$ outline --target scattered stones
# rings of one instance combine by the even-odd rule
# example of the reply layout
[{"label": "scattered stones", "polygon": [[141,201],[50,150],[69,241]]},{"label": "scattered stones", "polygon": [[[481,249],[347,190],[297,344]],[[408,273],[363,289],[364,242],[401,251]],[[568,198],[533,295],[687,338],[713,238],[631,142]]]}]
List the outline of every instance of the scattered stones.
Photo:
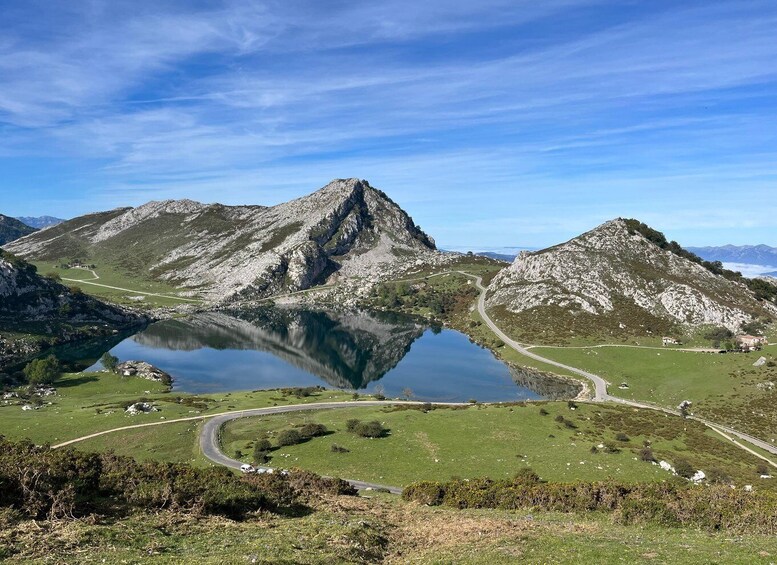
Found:
[{"label": "scattered stones", "polygon": [[158,368],[146,362],[140,361],[127,361],[116,365],[116,372],[125,377],[134,376],[170,385],[173,381],[172,376]]}]

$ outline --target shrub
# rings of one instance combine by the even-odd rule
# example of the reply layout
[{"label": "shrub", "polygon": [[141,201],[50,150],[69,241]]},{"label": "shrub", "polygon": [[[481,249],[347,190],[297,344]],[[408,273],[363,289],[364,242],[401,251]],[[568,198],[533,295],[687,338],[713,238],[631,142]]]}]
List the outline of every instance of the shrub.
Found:
[{"label": "shrub", "polygon": [[353,433],[361,437],[372,438],[379,438],[384,436],[387,431],[378,421],[372,421],[368,422],[361,422],[354,428]]},{"label": "shrub", "polygon": [[615,438],[617,441],[624,442],[629,442],[630,440],[629,436],[622,432],[620,432],[616,434]]},{"label": "shrub", "polygon": [[677,459],[674,464],[675,472],[680,476],[686,478],[691,478],[695,474],[695,470],[693,466],[685,459]]},{"label": "shrub", "polygon": [[614,443],[610,442],[605,442],[604,445],[604,451],[605,453],[614,454],[619,453],[621,450]]},{"label": "shrub", "polygon": [[445,493],[445,489],[444,485],[438,482],[428,481],[422,481],[411,485],[404,489],[402,493],[402,498],[409,501],[413,501],[430,506],[436,506],[442,504]]},{"label": "shrub", "polygon": [[525,508],[555,512],[611,512],[620,524],[655,524],[696,528],[712,531],[724,530],[740,533],[758,533],[772,535],[777,527],[777,494],[769,491],[749,492],[740,489],[734,490],[722,485],[699,488],[685,482],[643,483],[631,484],[612,481],[563,483],[527,482],[523,480],[470,479],[466,480],[452,480],[446,483],[422,482],[409,485],[403,492],[404,499],[432,505],[444,505],[459,509],[472,508],[492,508],[510,510]]},{"label": "shrub", "polygon": [[277,438],[277,442],[278,446],[288,446],[295,445],[301,443],[304,439],[300,432],[294,429],[284,430],[279,433]]},{"label": "shrub", "polygon": [[350,452],[350,450],[342,446],[336,444],[332,444],[330,448],[331,452],[336,453],[346,453]]},{"label": "shrub", "polygon": [[712,484],[727,484],[731,483],[731,479],[729,475],[724,471],[718,468],[712,468],[707,472],[706,477],[707,481]]},{"label": "shrub", "polygon": [[559,414],[554,419],[556,422],[563,423],[565,420],[564,416]]},{"label": "shrub", "polygon": [[350,432],[354,432],[355,428],[359,425],[360,421],[361,420],[355,419],[348,419],[346,422],[346,430]]},{"label": "shrub", "polygon": [[544,408],[540,408],[539,413],[542,417],[543,416],[549,415],[549,412]]},{"label": "shrub", "polygon": [[652,448],[646,446],[640,450],[639,455],[641,460],[647,462],[651,462],[651,463],[656,461]]},{"label": "shrub", "polygon": [[327,435],[328,431],[325,425],[316,423],[306,423],[299,428],[299,432],[302,437],[306,439]]}]

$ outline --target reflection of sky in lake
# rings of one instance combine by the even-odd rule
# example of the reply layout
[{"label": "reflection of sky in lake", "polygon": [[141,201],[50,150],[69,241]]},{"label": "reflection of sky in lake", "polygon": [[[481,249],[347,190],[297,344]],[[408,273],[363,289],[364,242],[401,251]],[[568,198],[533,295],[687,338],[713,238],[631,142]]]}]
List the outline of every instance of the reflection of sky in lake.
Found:
[{"label": "reflection of sky in lake", "polygon": [[[508,367],[493,356],[491,352],[473,343],[464,335],[451,330],[444,330],[438,333],[428,330],[413,342],[408,353],[378,381],[370,382],[364,390],[372,393],[379,384],[384,390],[387,397],[402,397],[404,389],[411,389],[415,399],[435,401],[465,401],[471,399],[482,401],[509,401],[540,398],[537,394],[513,382]],[[146,346],[129,337],[111,350],[120,360],[144,360],[170,373],[175,379],[174,390],[195,393],[205,393],[296,386],[322,385],[333,388],[322,379],[268,352],[251,349],[213,349],[205,347],[188,351]]]}]

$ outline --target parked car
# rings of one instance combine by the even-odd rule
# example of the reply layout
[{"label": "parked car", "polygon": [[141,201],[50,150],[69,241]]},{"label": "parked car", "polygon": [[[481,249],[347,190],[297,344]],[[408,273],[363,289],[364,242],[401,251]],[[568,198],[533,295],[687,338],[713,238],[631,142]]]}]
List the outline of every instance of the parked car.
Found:
[{"label": "parked car", "polygon": [[240,471],[244,473],[252,473],[256,472],[256,469],[252,466],[248,464],[244,464],[240,466]]}]

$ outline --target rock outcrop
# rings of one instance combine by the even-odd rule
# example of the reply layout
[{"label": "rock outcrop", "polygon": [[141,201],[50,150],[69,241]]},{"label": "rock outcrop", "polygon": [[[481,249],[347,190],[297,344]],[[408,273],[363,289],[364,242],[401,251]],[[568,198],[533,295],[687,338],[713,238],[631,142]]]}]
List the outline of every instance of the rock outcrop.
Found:
[{"label": "rock outcrop", "polygon": [[105,304],[76,290],[64,286],[55,281],[37,274],[35,267],[10,254],[0,251],[0,368],[38,353],[44,345],[51,345],[111,334],[119,329],[146,323],[147,319],[117,307]]},{"label": "rock outcrop", "polygon": [[631,228],[627,220],[615,219],[567,242],[538,252],[522,252],[511,265],[494,278],[488,289],[487,306],[516,317],[516,322],[544,315],[548,324],[568,325],[572,332],[598,331],[637,334],[654,333],[676,327],[723,326],[733,331],[758,316],[773,317],[777,312],[772,304],[758,300],[745,285],[712,273],[703,266],[658,245]]},{"label": "rock outcrop", "polygon": [[328,280],[352,280],[398,270],[420,258],[435,255],[435,242],[416,226],[410,217],[383,193],[361,179],[336,180],[310,195],[272,207],[208,205],[188,200],[152,202],[137,208],[124,208],[74,219],[14,242],[8,249],[27,258],[53,260],[76,258],[89,263],[120,265],[122,269],[134,268],[137,274],[192,289],[214,302],[258,298],[305,289]]}]

